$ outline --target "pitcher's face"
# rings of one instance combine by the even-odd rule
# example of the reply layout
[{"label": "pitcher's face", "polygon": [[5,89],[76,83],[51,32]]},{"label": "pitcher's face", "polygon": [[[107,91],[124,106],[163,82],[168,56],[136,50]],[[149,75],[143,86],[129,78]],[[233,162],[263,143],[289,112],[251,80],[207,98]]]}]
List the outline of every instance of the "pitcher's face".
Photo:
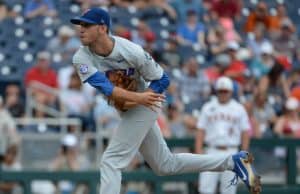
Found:
[{"label": "pitcher's face", "polygon": [[108,34],[106,32],[107,30],[105,25],[91,24],[83,22],[80,23],[79,35],[80,39],[82,43],[82,44],[86,46],[91,44],[92,43],[93,43],[104,34]]}]

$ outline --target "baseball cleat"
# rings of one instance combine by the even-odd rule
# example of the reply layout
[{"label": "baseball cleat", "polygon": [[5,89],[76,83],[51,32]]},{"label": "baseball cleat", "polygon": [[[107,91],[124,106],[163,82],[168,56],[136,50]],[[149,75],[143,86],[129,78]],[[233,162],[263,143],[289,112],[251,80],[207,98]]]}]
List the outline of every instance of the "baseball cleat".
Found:
[{"label": "baseball cleat", "polygon": [[234,167],[233,172],[237,173],[236,174],[235,177],[231,180],[231,184],[237,184],[238,178],[242,179],[242,180],[245,184],[249,190],[251,194],[260,194],[261,190],[262,190],[261,186],[260,177],[256,172],[253,166],[253,163],[254,159],[253,155],[245,151],[240,151],[240,152],[232,156],[232,158],[234,162]]}]

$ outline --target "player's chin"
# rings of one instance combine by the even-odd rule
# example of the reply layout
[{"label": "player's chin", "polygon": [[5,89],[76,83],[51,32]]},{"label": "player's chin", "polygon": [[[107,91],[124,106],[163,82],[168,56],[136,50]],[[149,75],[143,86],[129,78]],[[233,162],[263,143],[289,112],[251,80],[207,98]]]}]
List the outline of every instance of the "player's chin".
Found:
[{"label": "player's chin", "polygon": [[91,42],[89,41],[81,40],[82,45],[87,46],[91,44]]},{"label": "player's chin", "polygon": [[91,44],[91,41],[88,40],[84,38],[81,38],[80,40],[82,44],[82,45],[87,46]]}]

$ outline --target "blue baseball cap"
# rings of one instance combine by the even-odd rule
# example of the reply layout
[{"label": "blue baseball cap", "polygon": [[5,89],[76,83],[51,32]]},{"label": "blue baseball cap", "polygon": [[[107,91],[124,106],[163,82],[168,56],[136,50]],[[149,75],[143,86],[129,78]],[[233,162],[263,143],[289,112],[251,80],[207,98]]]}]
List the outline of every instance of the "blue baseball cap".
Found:
[{"label": "blue baseball cap", "polygon": [[110,17],[108,12],[103,9],[99,8],[91,8],[86,11],[80,16],[78,16],[70,20],[70,22],[76,25],[79,25],[81,21],[82,22],[92,24],[105,25],[109,28],[108,29],[110,28]]}]

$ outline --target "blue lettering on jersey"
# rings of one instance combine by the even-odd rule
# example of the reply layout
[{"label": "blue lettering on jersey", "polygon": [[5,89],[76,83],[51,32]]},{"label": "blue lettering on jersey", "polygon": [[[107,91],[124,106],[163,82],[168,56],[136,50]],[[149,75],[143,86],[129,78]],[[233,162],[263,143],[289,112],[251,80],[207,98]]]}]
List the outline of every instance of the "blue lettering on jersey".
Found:
[{"label": "blue lettering on jersey", "polygon": [[113,72],[122,72],[122,74],[129,77],[133,75],[134,75],[135,71],[135,69],[133,68],[129,68],[127,69],[112,69],[105,72],[106,76],[108,77],[109,74]]}]

